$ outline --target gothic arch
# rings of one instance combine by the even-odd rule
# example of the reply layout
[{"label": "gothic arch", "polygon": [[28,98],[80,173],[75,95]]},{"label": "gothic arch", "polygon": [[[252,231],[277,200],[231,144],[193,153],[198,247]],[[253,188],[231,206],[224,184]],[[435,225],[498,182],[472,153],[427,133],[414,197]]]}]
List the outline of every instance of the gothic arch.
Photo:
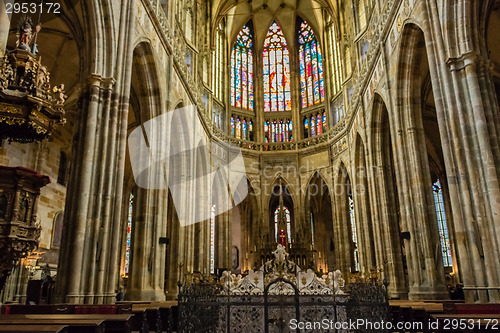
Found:
[{"label": "gothic arch", "polygon": [[[304,224],[302,227],[305,237],[302,241],[306,247],[313,246],[315,251],[315,270],[330,271],[336,267],[334,232],[334,228],[332,206],[332,196],[328,184],[320,173],[317,170],[310,179],[306,188],[304,202],[305,204],[303,209],[305,214]],[[322,254],[320,258],[319,253]]]},{"label": "gothic arch", "polygon": [[[164,222],[168,217],[167,211],[160,208],[159,202],[168,201],[168,190],[157,184],[166,184],[165,173],[161,164],[150,165],[146,173],[148,188],[138,186],[134,198],[134,216],[132,230],[130,269],[126,295],[127,299],[132,300],[146,299],[157,300],[165,299],[162,291],[164,287],[166,254],[165,248],[156,241],[161,236],[166,234],[167,226]],[[160,131],[149,131],[148,128],[155,128],[154,122],[162,111],[162,98],[158,80],[156,75],[157,69],[151,45],[147,42],[141,42],[135,48],[133,52],[131,86],[131,96],[134,96],[136,105],[129,111],[134,113],[129,116],[129,122],[133,122],[129,127],[129,131],[141,127],[145,139],[154,150],[149,152],[159,154],[158,148],[168,149],[168,142],[167,133]],[[127,181],[132,173],[130,169],[130,157],[127,161],[125,175]],[[146,282],[144,278],[145,274],[151,274],[151,278]],[[127,150],[130,156],[134,156],[129,149],[131,148],[127,143]],[[147,265],[148,260],[154,261],[155,265]],[[122,223],[126,222],[126,215],[122,219]],[[122,199],[128,201],[127,195]],[[151,184],[155,188],[149,188]]]},{"label": "gothic arch", "polygon": [[334,182],[335,186],[335,209],[334,232],[335,255],[337,268],[349,275],[355,272],[353,253],[355,245],[352,240],[351,219],[349,204],[349,196],[352,196],[352,191],[351,182],[348,170],[344,162],[341,162],[338,169],[338,173]]},{"label": "gothic arch", "polygon": [[[354,172],[353,176],[354,184],[354,189],[356,217],[356,222],[359,226],[358,230],[359,244],[365,260],[365,269],[373,269],[377,268],[377,263],[376,252],[380,250],[379,243],[376,244],[374,238],[371,202],[370,188],[370,184],[368,180],[368,160],[367,153],[364,142],[359,132],[355,137],[354,154]],[[377,244],[378,249],[375,248]]]},{"label": "gothic arch", "polygon": [[269,242],[275,242],[275,236],[279,234],[278,230],[275,230],[275,219],[274,215],[275,211],[280,205],[280,198],[282,195],[283,201],[283,205],[289,209],[290,213],[291,233],[289,236],[293,242],[295,239],[296,226],[296,222],[297,216],[295,206],[297,202],[294,198],[294,194],[290,190],[292,189],[287,181],[282,176],[278,176],[273,184],[270,189],[270,192],[265,202],[267,203],[267,217],[269,221]]},{"label": "gothic arch", "polygon": [[386,105],[381,96],[376,93],[373,105],[370,130],[370,136],[372,163],[377,168],[373,170],[374,185],[373,206],[376,219],[374,227],[382,231],[375,234],[381,250],[379,261],[385,263],[383,275],[389,283],[388,292],[391,297],[400,298],[407,298],[408,288],[407,268],[404,242],[410,241],[404,240],[402,236],[407,227],[403,225],[404,221],[402,217],[400,198],[401,190],[397,184],[401,184],[401,178],[396,168],[394,142],[394,126],[391,122],[391,118]]},{"label": "gothic arch", "polygon": [[[396,93],[396,107],[400,116],[397,127],[403,131],[402,141],[397,154],[401,170],[412,170],[412,174],[403,174],[403,180],[404,205],[414,207],[406,212],[404,225],[408,227],[409,242],[404,242],[408,247],[406,252],[407,256],[409,285],[409,298],[414,299],[433,297],[448,297],[445,281],[442,257],[435,250],[441,248],[436,210],[436,206],[433,195],[432,179],[429,161],[431,157],[431,147],[442,149],[441,140],[436,113],[436,104],[432,93],[439,90],[438,83],[433,81],[432,89],[428,89],[429,94],[425,95],[425,87],[429,85],[432,78],[431,71],[432,52],[426,48],[424,33],[418,26],[412,23],[408,23],[403,27],[401,46],[397,72],[398,87]],[[433,129],[432,133],[428,131],[429,127]],[[451,221],[450,213],[447,221]]]}]

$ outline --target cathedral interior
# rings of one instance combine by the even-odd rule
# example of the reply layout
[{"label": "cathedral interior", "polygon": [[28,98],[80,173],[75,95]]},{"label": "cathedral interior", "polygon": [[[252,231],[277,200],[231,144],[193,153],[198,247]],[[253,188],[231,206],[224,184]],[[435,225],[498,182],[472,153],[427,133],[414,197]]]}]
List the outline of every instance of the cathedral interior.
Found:
[{"label": "cathedral interior", "polygon": [[[500,0],[487,0],[61,0],[57,2],[1,1],[0,31],[0,303],[34,303],[115,304],[119,290],[125,301],[174,301],[188,276],[219,279],[225,271],[245,277],[272,259],[278,244],[285,248],[292,263],[321,275],[340,270],[346,283],[375,277],[385,284],[389,300],[462,300],[466,303],[499,303],[500,295]],[[39,300],[36,285],[45,290]]]}]

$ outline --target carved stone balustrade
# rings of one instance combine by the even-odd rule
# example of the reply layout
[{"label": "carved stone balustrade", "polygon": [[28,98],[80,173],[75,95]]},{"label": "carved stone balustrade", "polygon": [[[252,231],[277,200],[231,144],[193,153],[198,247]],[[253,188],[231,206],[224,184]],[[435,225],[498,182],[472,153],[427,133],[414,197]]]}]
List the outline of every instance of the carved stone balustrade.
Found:
[{"label": "carved stone balustrade", "polygon": [[37,214],[38,198],[40,194],[40,189],[50,183],[50,178],[23,167],[12,167],[0,166],[0,291],[2,290],[6,279],[17,261],[26,257],[38,247],[41,228],[37,221]]}]

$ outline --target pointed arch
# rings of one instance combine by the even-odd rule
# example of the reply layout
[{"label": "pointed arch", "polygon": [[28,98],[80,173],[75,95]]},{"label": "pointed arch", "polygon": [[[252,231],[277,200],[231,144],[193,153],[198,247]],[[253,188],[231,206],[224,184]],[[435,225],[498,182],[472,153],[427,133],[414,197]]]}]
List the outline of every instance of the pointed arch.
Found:
[{"label": "pointed arch", "polygon": [[404,226],[403,214],[399,198],[401,190],[397,184],[401,184],[400,176],[397,172],[395,158],[396,154],[393,145],[393,124],[385,102],[379,94],[375,94],[371,116],[370,139],[373,164],[379,166],[375,177],[374,196],[374,205],[377,217],[375,223],[379,225],[377,229],[383,231],[375,234],[384,250],[381,260],[387,263],[383,277],[389,281],[388,292],[391,297],[398,298],[405,298],[408,294],[408,270],[406,250],[409,246],[409,240],[402,237],[403,233],[408,228]]},{"label": "pointed arch", "polygon": [[[295,217],[294,205],[294,201],[290,192],[288,182],[280,176],[278,176],[273,184],[271,188],[271,194],[269,200],[269,218],[270,242],[277,242],[279,233],[282,231],[287,234],[287,242],[290,243],[295,240],[295,225],[294,221]],[[286,226],[281,225],[281,229],[279,229],[281,221],[278,221],[278,216],[281,209],[286,219]],[[284,206],[280,206],[282,202]]]},{"label": "pointed arch", "polygon": [[359,131],[355,138],[354,167],[354,175],[355,189],[354,193],[356,205],[357,219],[357,223],[359,226],[358,234],[360,246],[365,257],[364,264],[367,269],[373,269],[377,267],[377,262],[373,226],[371,206],[370,185],[368,181],[368,176],[367,159],[364,141]]},{"label": "pointed arch", "polygon": [[334,228],[335,244],[339,245],[335,253],[336,261],[341,270],[353,274],[358,273],[360,269],[365,267],[361,261],[362,257],[362,253],[360,253],[358,248],[359,244],[358,237],[359,224],[357,222],[351,177],[345,163],[342,161],[339,166],[336,178],[335,191],[335,196],[336,200],[335,204],[336,218],[334,222]]},{"label": "pointed arch", "polygon": [[[412,210],[406,210],[404,216],[407,235],[411,238],[404,242],[407,257],[409,286],[409,299],[416,299],[434,297],[448,297],[442,257],[435,253],[441,248],[435,202],[432,186],[436,178],[446,179],[446,170],[438,165],[444,166],[444,159],[441,135],[440,128],[437,115],[437,105],[433,92],[440,93],[440,86],[434,81],[433,52],[426,47],[431,43],[426,43],[429,38],[417,24],[409,22],[403,26],[396,78],[398,82],[395,105],[398,109],[396,126],[402,133],[398,164],[401,170],[412,170],[411,175],[401,174],[405,200],[404,206],[411,206]],[[453,220],[450,213],[449,221]]]},{"label": "pointed arch", "polygon": [[332,211],[332,198],[329,187],[320,172],[316,171],[311,177],[307,187],[304,202],[305,219],[304,232],[308,237],[302,240],[302,242],[313,247],[315,251],[314,258],[315,268],[318,270],[329,271],[336,266],[335,251],[334,229]]}]

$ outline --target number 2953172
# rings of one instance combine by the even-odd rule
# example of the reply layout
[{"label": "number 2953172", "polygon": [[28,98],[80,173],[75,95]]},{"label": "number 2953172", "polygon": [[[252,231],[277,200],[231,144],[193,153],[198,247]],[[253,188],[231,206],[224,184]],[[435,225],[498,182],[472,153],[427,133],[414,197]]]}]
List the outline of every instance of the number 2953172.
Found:
[{"label": "number 2953172", "polygon": [[32,3],[34,2],[28,3],[21,3],[18,2],[14,3],[6,3],[6,14],[44,14],[42,13],[50,14],[61,14],[61,4],[56,2]]}]

